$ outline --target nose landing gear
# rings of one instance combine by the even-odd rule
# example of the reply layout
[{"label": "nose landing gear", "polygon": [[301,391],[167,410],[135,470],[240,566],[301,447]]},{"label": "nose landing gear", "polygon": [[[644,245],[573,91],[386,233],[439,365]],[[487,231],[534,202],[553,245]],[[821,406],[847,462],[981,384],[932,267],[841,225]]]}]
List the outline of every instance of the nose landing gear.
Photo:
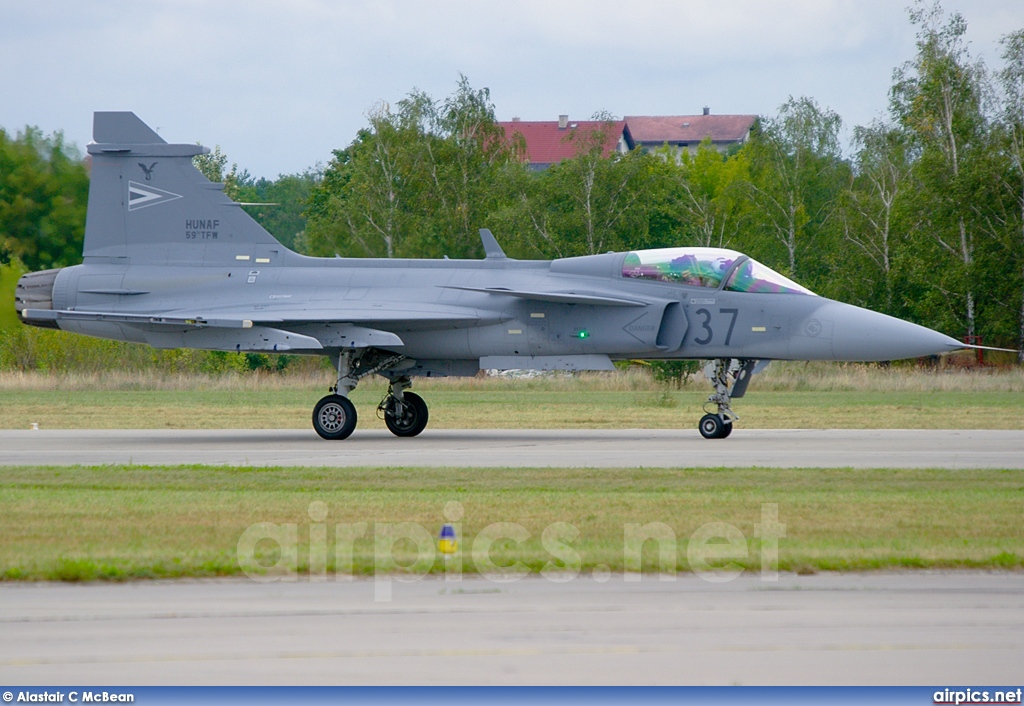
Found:
[{"label": "nose landing gear", "polygon": [[701,434],[705,438],[710,439],[727,438],[731,433],[733,428],[732,419],[736,417],[728,418],[722,414],[714,414],[708,413],[703,416],[698,424],[698,428]]},{"label": "nose landing gear", "polygon": [[[738,417],[731,408],[731,399],[743,397],[758,360],[748,359],[737,360],[731,359],[715,359],[708,362],[704,369],[705,376],[711,381],[715,391],[708,399],[704,408],[706,413],[699,422],[698,429],[703,437],[709,439],[724,439],[732,433],[733,423]],[[714,412],[708,409],[709,405],[714,405]],[[730,377],[732,381],[730,390]]]}]

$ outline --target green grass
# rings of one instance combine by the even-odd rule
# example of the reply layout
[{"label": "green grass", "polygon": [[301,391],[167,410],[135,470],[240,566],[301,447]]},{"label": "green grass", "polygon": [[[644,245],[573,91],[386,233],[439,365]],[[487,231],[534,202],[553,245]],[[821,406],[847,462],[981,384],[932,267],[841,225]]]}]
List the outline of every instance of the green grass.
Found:
[{"label": "green grass", "polygon": [[[240,572],[235,549],[243,530],[257,522],[297,524],[299,576],[308,573],[309,507],[314,500],[327,504],[328,547],[332,547],[335,523],[369,522],[368,537],[355,543],[354,572],[373,574],[373,523],[415,522],[435,536],[444,518],[445,503],[457,499],[464,508],[461,539],[465,549],[484,526],[497,522],[520,523],[533,535],[522,544],[498,543],[491,556],[501,566],[518,560],[537,572],[553,557],[541,546],[541,532],[554,522],[568,522],[581,532],[573,544],[585,571],[602,564],[617,572],[624,568],[623,539],[625,523],[665,522],[679,538],[676,570],[688,570],[686,540],[704,523],[723,522],[736,526],[748,540],[749,558],[736,562],[756,572],[760,548],[753,526],[761,520],[761,503],[776,503],[787,534],[780,542],[780,569],[800,572],[941,567],[1024,569],[1024,471],[975,470],[683,469],[458,469],[147,467],[115,466],[107,467],[5,467],[0,483],[0,577],[9,580],[79,580],[232,575]],[[644,571],[657,569],[655,546],[648,542],[643,555]],[[265,563],[273,563],[277,549],[265,542],[257,547]],[[400,565],[409,562],[404,539],[397,552]],[[465,571],[473,572],[475,564],[465,556]],[[334,571],[333,551],[328,553],[330,572]],[[432,570],[444,570],[439,557]]]},{"label": "green grass", "polygon": [[[0,428],[27,429],[34,422],[44,429],[109,428],[309,428],[311,408],[331,383],[329,371],[309,371],[299,375],[220,375],[96,374],[90,375],[0,374]],[[1023,371],[937,372],[857,366],[775,364],[753,381],[747,396],[734,402],[744,428],[873,428],[1024,429],[1024,375]],[[709,390],[702,378],[676,388],[655,383],[645,370],[620,373],[517,379],[488,378],[416,380],[415,388],[430,404],[430,428],[692,428],[699,418]],[[385,390],[385,382],[375,377],[365,380],[351,396],[359,411],[361,428],[382,427],[374,411]]]},{"label": "green grass", "polygon": [[[330,547],[335,523],[369,522],[368,537],[355,543],[354,572],[374,573],[373,523],[415,522],[437,534],[446,502],[457,499],[465,508],[461,540],[465,549],[482,528],[495,522],[519,522],[534,535],[523,544],[499,543],[491,555],[500,566],[520,561],[536,572],[552,559],[539,540],[545,526],[566,521],[581,532],[573,543],[585,571],[604,565],[617,572],[624,569],[623,536],[626,523],[665,522],[679,538],[675,569],[688,570],[687,539],[705,522],[729,522],[747,537],[749,554],[738,564],[756,571],[761,547],[754,531],[763,503],[777,503],[787,536],[780,541],[780,568],[799,572],[934,567],[1024,569],[1024,472],[984,470],[667,469],[343,469],[114,466],[91,468],[4,468],[0,484],[0,580],[82,580],[234,575],[241,571],[235,549],[244,530],[256,522],[297,524],[299,574],[307,573],[311,501],[327,503]],[[155,371],[74,374],[0,373],[0,428],[144,428],[309,428],[309,410],[330,384],[330,373],[310,365],[288,374],[163,374]],[[897,367],[773,364],[735,405],[743,426],[769,428],[1024,428],[1024,373],[1019,370],[936,371]],[[702,379],[671,388],[657,383],[642,369],[619,373],[515,379],[483,378],[417,381],[416,388],[431,404],[431,428],[674,428],[694,426],[708,392]],[[382,425],[373,413],[385,387],[380,378],[370,378],[354,393],[362,429]],[[658,569],[654,543],[646,544],[643,555],[644,571]],[[265,541],[256,550],[268,565],[280,554]],[[400,565],[411,561],[407,539],[397,545]],[[465,571],[476,568],[466,555]],[[444,570],[439,558],[431,570]]]}]

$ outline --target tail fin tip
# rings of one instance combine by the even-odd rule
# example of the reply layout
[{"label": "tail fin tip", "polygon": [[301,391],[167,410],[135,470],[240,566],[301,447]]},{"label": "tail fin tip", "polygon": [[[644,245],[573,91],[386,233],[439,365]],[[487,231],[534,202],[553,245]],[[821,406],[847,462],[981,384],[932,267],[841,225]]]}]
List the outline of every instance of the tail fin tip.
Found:
[{"label": "tail fin tip", "polygon": [[131,111],[96,111],[94,115],[93,138],[96,143],[107,144],[167,144],[162,138]]}]

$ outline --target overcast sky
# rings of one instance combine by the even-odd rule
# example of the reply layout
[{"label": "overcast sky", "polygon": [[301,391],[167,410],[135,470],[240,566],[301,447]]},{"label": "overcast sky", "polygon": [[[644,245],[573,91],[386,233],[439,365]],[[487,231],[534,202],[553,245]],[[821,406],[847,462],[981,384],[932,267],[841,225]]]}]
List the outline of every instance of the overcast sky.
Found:
[{"label": "overcast sky", "polygon": [[[396,102],[416,86],[439,99],[451,93],[461,71],[475,88],[489,87],[499,119],[554,120],[561,112],[582,120],[603,109],[615,114],[695,114],[706,104],[715,113],[772,114],[789,95],[808,95],[842,115],[847,129],[884,113],[893,69],[914,56],[914,33],[902,0],[631,0],[627,2],[551,0],[437,2],[386,0],[245,0],[0,0],[0,125],[13,133],[30,123],[48,132],[59,129],[81,148],[90,140],[93,110],[132,110],[169,141],[219,145],[232,161],[259,177],[298,172],[331,158],[331,150],[348,145],[376,101]],[[1000,36],[1024,25],[1024,0],[945,0],[944,7],[967,17],[972,53],[998,67]]]}]

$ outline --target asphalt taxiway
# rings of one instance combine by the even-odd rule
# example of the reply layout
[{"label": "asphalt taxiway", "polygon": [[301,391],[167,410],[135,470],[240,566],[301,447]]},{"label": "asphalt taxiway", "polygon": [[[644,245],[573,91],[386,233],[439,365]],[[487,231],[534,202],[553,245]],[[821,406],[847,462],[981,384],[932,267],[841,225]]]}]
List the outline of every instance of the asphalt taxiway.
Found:
[{"label": "asphalt taxiway", "polygon": [[195,464],[339,466],[596,467],[716,467],[720,466],[899,468],[1024,468],[1024,431],[962,430],[763,430],[739,428],[726,440],[705,440],[694,430],[428,430],[414,439],[398,438],[383,430],[357,430],[347,441],[323,441],[311,430],[0,430],[0,465],[137,464]]},{"label": "asphalt taxiway", "polygon": [[455,584],[431,576],[415,583],[394,583],[390,602],[376,602],[374,581],[260,584],[249,580],[141,582],[114,585],[0,584],[0,683],[20,684],[542,684],[1019,684],[1024,658],[1024,577],[1019,573],[907,573],[783,575],[774,583],[748,573],[729,583],[710,583],[689,574],[668,582],[645,576],[640,583],[624,582],[621,576],[579,578],[560,584],[536,577],[505,585],[468,577]]}]

